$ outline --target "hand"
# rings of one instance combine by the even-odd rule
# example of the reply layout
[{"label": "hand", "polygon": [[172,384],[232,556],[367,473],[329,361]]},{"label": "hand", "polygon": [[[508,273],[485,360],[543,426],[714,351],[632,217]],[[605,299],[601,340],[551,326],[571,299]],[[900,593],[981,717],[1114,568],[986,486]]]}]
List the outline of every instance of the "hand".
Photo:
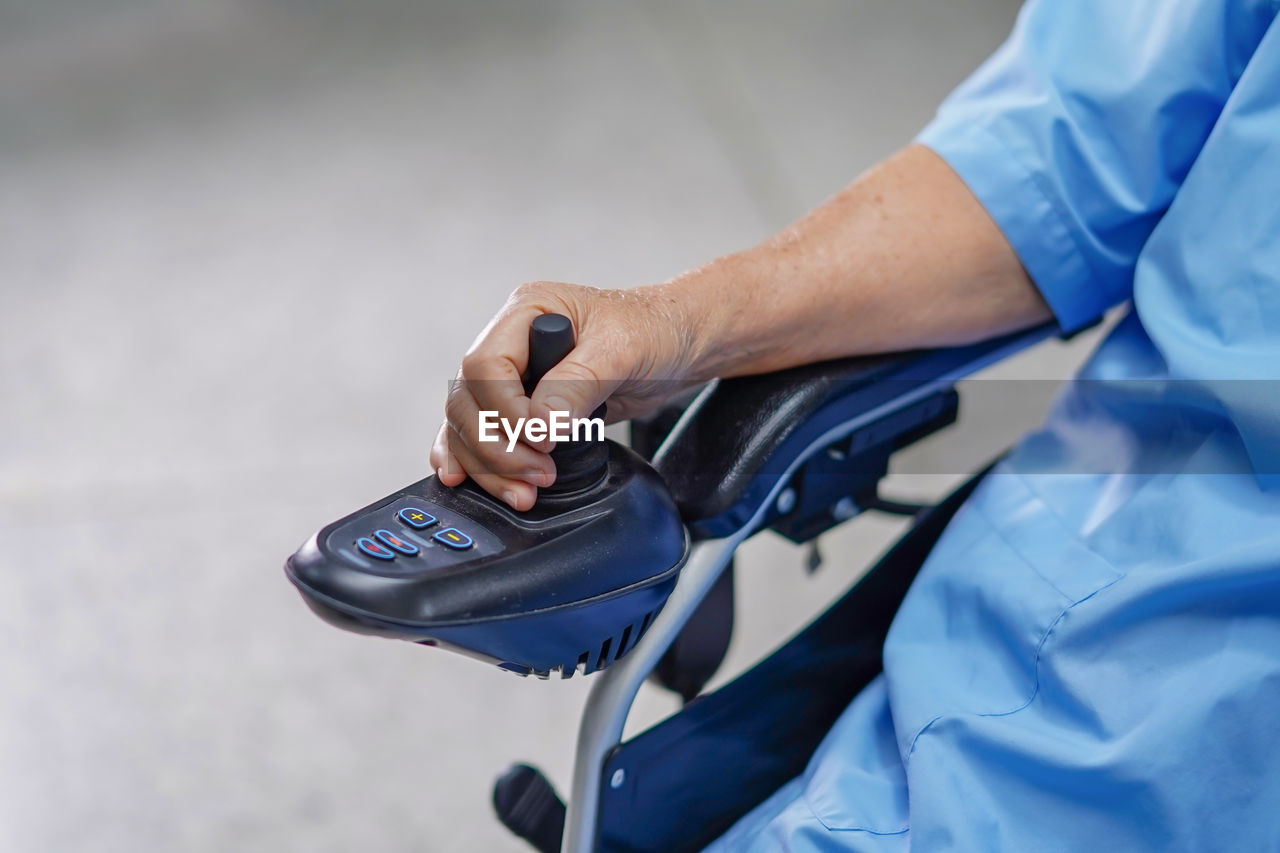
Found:
[{"label": "hand", "polygon": [[[607,290],[562,283],[540,282],[519,287],[468,350],[446,401],[446,416],[429,456],[441,482],[454,487],[470,476],[479,486],[520,512],[533,506],[537,488],[552,485],[556,475],[550,441],[519,443],[508,453],[507,441],[479,442],[479,411],[496,411],[509,422],[531,417],[548,419],[551,411],[568,412],[570,417],[587,417],[604,402],[608,421],[628,420],[659,405],[667,397],[696,380],[690,373],[696,349],[694,324],[670,287],[661,286],[622,290]],[[571,319],[577,336],[574,350],[544,376],[530,398],[525,395],[520,378],[527,365],[529,326],[542,313],[560,313]]]}]

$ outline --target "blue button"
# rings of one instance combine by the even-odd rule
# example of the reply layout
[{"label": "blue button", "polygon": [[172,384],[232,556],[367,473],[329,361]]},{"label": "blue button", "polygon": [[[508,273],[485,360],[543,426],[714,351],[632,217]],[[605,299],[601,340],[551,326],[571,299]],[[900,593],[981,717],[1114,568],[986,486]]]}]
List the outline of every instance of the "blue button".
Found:
[{"label": "blue button", "polygon": [[411,543],[403,540],[390,531],[385,529],[380,529],[375,531],[374,535],[379,542],[400,553],[405,555],[412,556],[419,553],[418,547]]},{"label": "blue button", "polygon": [[436,517],[416,507],[407,507],[402,509],[398,512],[397,516],[401,522],[415,529],[423,529],[436,523]]},{"label": "blue button", "polygon": [[356,541],[357,548],[366,555],[381,560],[389,561],[394,560],[395,556],[393,552],[378,542],[366,537],[362,537]]},{"label": "blue button", "polygon": [[466,534],[455,528],[447,528],[434,534],[433,539],[451,548],[459,550],[464,550],[473,546],[473,540]]}]

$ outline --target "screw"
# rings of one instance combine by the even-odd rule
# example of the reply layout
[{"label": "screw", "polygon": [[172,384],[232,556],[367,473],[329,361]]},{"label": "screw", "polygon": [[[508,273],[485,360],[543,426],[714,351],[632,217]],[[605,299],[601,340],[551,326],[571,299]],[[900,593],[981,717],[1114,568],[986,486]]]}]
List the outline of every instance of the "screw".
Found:
[{"label": "screw", "polygon": [[859,508],[854,500],[847,496],[842,498],[836,503],[832,509],[832,514],[835,519],[839,521],[844,521],[854,517],[859,513]]},{"label": "screw", "polygon": [[785,515],[790,512],[795,508],[797,497],[795,490],[792,488],[785,488],[778,496],[776,500],[775,507],[779,514]]},{"label": "screw", "polygon": [[611,777],[610,784],[611,788],[618,789],[624,784],[626,774],[624,769],[618,768],[620,769],[615,770]]}]

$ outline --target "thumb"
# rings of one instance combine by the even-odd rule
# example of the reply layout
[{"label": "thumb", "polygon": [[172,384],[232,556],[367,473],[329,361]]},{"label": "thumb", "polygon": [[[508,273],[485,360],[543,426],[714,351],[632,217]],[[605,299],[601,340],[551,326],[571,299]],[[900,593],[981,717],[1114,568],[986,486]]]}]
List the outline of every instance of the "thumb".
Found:
[{"label": "thumb", "polygon": [[[608,378],[601,368],[608,361],[592,357],[590,352],[578,347],[544,375],[531,396],[530,415],[549,421],[552,411],[566,413],[571,418],[589,417],[621,385],[623,380]],[[553,445],[550,441],[538,443],[546,446],[536,448],[548,453]]]}]

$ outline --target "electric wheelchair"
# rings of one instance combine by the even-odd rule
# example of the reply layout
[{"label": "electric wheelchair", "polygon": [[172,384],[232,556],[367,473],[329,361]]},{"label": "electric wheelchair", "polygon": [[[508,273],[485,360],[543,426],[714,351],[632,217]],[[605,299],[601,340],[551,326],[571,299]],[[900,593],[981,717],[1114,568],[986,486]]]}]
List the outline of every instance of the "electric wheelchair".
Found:
[{"label": "electric wheelchair", "polygon": [[[286,573],[315,613],[341,628],[456,650],[518,674],[550,679],[597,672],[579,727],[574,774],[566,806],[538,770],[518,764],[497,780],[493,801],[501,821],[543,853],[675,853],[699,850],[802,770],[836,718],[881,668],[881,652],[887,629],[916,572],[950,519],[983,475],[976,475],[936,506],[919,506],[883,499],[876,490],[894,452],[956,421],[959,379],[1057,333],[1053,323],[968,346],[826,362],[765,375],[716,381],[631,426],[631,448],[609,440],[557,447],[557,482],[527,513],[515,513],[468,482],[453,490],[428,477],[323,528],[286,562]],[[713,693],[701,691],[724,657],[733,624],[733,554],[742,542],[768,528],[802,544],[869,509],[914,516],[909,531],[830,608],[764,660]],[[681,694],[683,710],[623,743],[626,714],[646,677]],[[574,345],[566,318],[543,314],[531,328],[528,389]]]}]

